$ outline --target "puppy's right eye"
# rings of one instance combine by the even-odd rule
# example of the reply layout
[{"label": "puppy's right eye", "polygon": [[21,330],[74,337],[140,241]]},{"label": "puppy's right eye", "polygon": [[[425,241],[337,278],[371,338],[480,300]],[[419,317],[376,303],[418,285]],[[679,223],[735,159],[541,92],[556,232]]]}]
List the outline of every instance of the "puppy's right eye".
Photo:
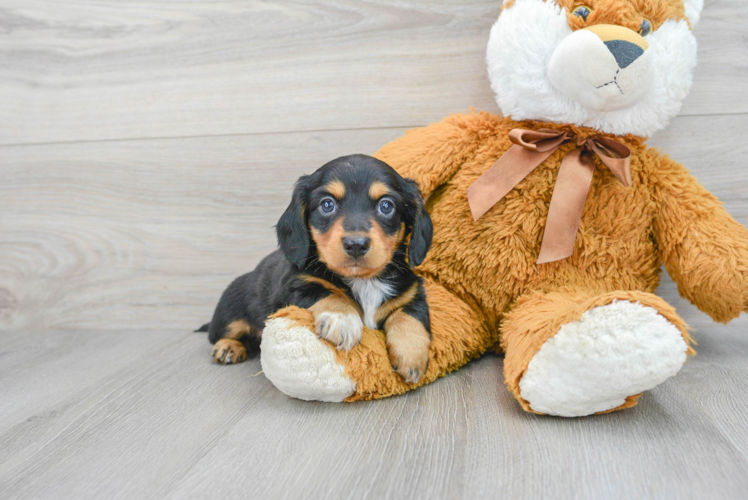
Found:
[{"label": "puppy's right eye", "polygon": [[394,208],[394,204],[388,199],[384,199],[380,201],[378,209],[380,213],[386,216],[388,216],[392,214]]},{"label": "puppy's right eye", "polygon": [[323,213],[327,214],[331,214],[335,211],[336,205],[333,199],[331,198],[326,198],[321,201],[320,205],[320,209]]}]

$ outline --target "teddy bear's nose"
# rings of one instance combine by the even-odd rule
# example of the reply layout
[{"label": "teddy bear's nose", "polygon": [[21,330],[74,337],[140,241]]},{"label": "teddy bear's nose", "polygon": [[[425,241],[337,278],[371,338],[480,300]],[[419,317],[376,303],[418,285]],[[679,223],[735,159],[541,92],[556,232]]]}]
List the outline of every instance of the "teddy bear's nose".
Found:
[{"label": "teddy bear's nose", "polygon": [[635,44],[624,40],[612,40],[610,41],[604,42],[608,49],[614,56],[619,67],[623,69],[627,67],[644,53],[643,49]]},{"label": "teddy bear's nose", "polygon": [[640,102],[652,84],[653,79],[652,57],[648,50],[649,45],[645,38],[631,29],[623,26],[606,24],[598,24],[574,31],[563,39],[555,48],[548,64],[547,75],[551,84],[559,91],[587,108],[597,111],[614,111],[627,108]]},{"label": "teddy bear's nose", "polygon": [[649,44],[642,36],[627,28],[616,25],[599,24],[584,29],[595,34],[605,45],[614,57],[619,67],[622,69],[626,68],[642,55],[649,48]]}]

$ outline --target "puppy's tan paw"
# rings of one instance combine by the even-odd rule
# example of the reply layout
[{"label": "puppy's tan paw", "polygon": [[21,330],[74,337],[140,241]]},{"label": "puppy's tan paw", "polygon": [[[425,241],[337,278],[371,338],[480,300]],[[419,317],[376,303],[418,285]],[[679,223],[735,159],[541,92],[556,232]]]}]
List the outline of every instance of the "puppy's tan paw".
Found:
[{"label": "puppy's tan paw", "polygon": [[247,356],[246,350],[241,342],[233,339],[221,338],[215,344],[211,354],[216,362],[222,364],[230,364],[239,363],[245,360]]},{"label": "puppy's tan paw", "polygon": [[393,342],[388,342],[388,352],[390,361],[394,371],[404,378],[404,382],[413,384],[417,383],[426,372],[428,368],[429,357],[428,352],[429,344],[419,338],[409,341],[405,340]]},{"label": "puppy's tan paw", "polygon": [[429,360],[429,349],[431,342],[430,335],[421,322],[399,309],[391,315],[385,323],[385,328],[389,358],[394,371],[403,377],[406,383],[416,384],[426,374]]},{"label": "puppy's tan paw", "polygon": [[363,327],[363,322],[358,314],[352,313],[323,312],[315,316],[315,325],[317,333],[320,337],[329,341],[336,345],[339,350],[349,350],[360,343],[362,337]]}]

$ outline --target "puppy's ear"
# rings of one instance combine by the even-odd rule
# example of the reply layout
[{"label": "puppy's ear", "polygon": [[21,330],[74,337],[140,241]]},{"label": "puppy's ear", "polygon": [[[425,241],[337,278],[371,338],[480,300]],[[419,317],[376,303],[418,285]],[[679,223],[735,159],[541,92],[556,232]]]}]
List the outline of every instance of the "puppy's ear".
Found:
[{"label": "puppy's ear", "polygon": [[406,197],[407,201],[406,216],[406,223],[409,227],[410,231],[410,240],[408,248],[408,255],[410,267],[414,267],[420,265],[424,260],[432,242],[433,230],[433,225],[429,214],[426,210],[417,183],[410,179],[403,179],[402,186],[402,191]]},{"label": "puppy's ear", "polygon": [[306,220],[306,210],[307,196],[311,176],[303,176],[296,182],[293,192],[291,202],[279,220],[276,226],[276,232],[279,245],[286,258],[295,265],[302,269],[310,252],[311,240]]}]

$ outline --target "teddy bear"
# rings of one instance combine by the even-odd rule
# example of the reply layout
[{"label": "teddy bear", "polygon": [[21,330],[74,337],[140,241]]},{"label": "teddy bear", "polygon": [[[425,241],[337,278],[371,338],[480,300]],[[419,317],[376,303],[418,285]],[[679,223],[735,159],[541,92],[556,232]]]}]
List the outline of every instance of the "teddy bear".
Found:
[{"label": "teddy bear", "polygon": [[748,306],[748,233],[684,167],[646,144],[646,138],[667,125],[690,90],[697,46],[691,29],[698,21],[704,0],[515,0],[506,0],[491,31],[487,51],[488,74],[502,115],[470,111],[412,131],[383,147],[375,156],[417,182],[435,226],[431,251],[417,271],[424,278],[431,319],[432,340],[427,373],[416,383],[406,383],[391,368],[383,332],[366,328],[359,346],[342,352],[317,337],[310,312],[294,307],[280,310],[268,319],[261,343],[261,362],[265,376],[282,392],[299,399],[348,402],[388,397],[428,384],[492,349],[504,354],[504,382],[524,411],[572,418],[633,407],[641,394],[676,374],[694,349],[685,323],[668,303],[654,294],[663,262],[682,295],[715,320],[727,323]]}]

